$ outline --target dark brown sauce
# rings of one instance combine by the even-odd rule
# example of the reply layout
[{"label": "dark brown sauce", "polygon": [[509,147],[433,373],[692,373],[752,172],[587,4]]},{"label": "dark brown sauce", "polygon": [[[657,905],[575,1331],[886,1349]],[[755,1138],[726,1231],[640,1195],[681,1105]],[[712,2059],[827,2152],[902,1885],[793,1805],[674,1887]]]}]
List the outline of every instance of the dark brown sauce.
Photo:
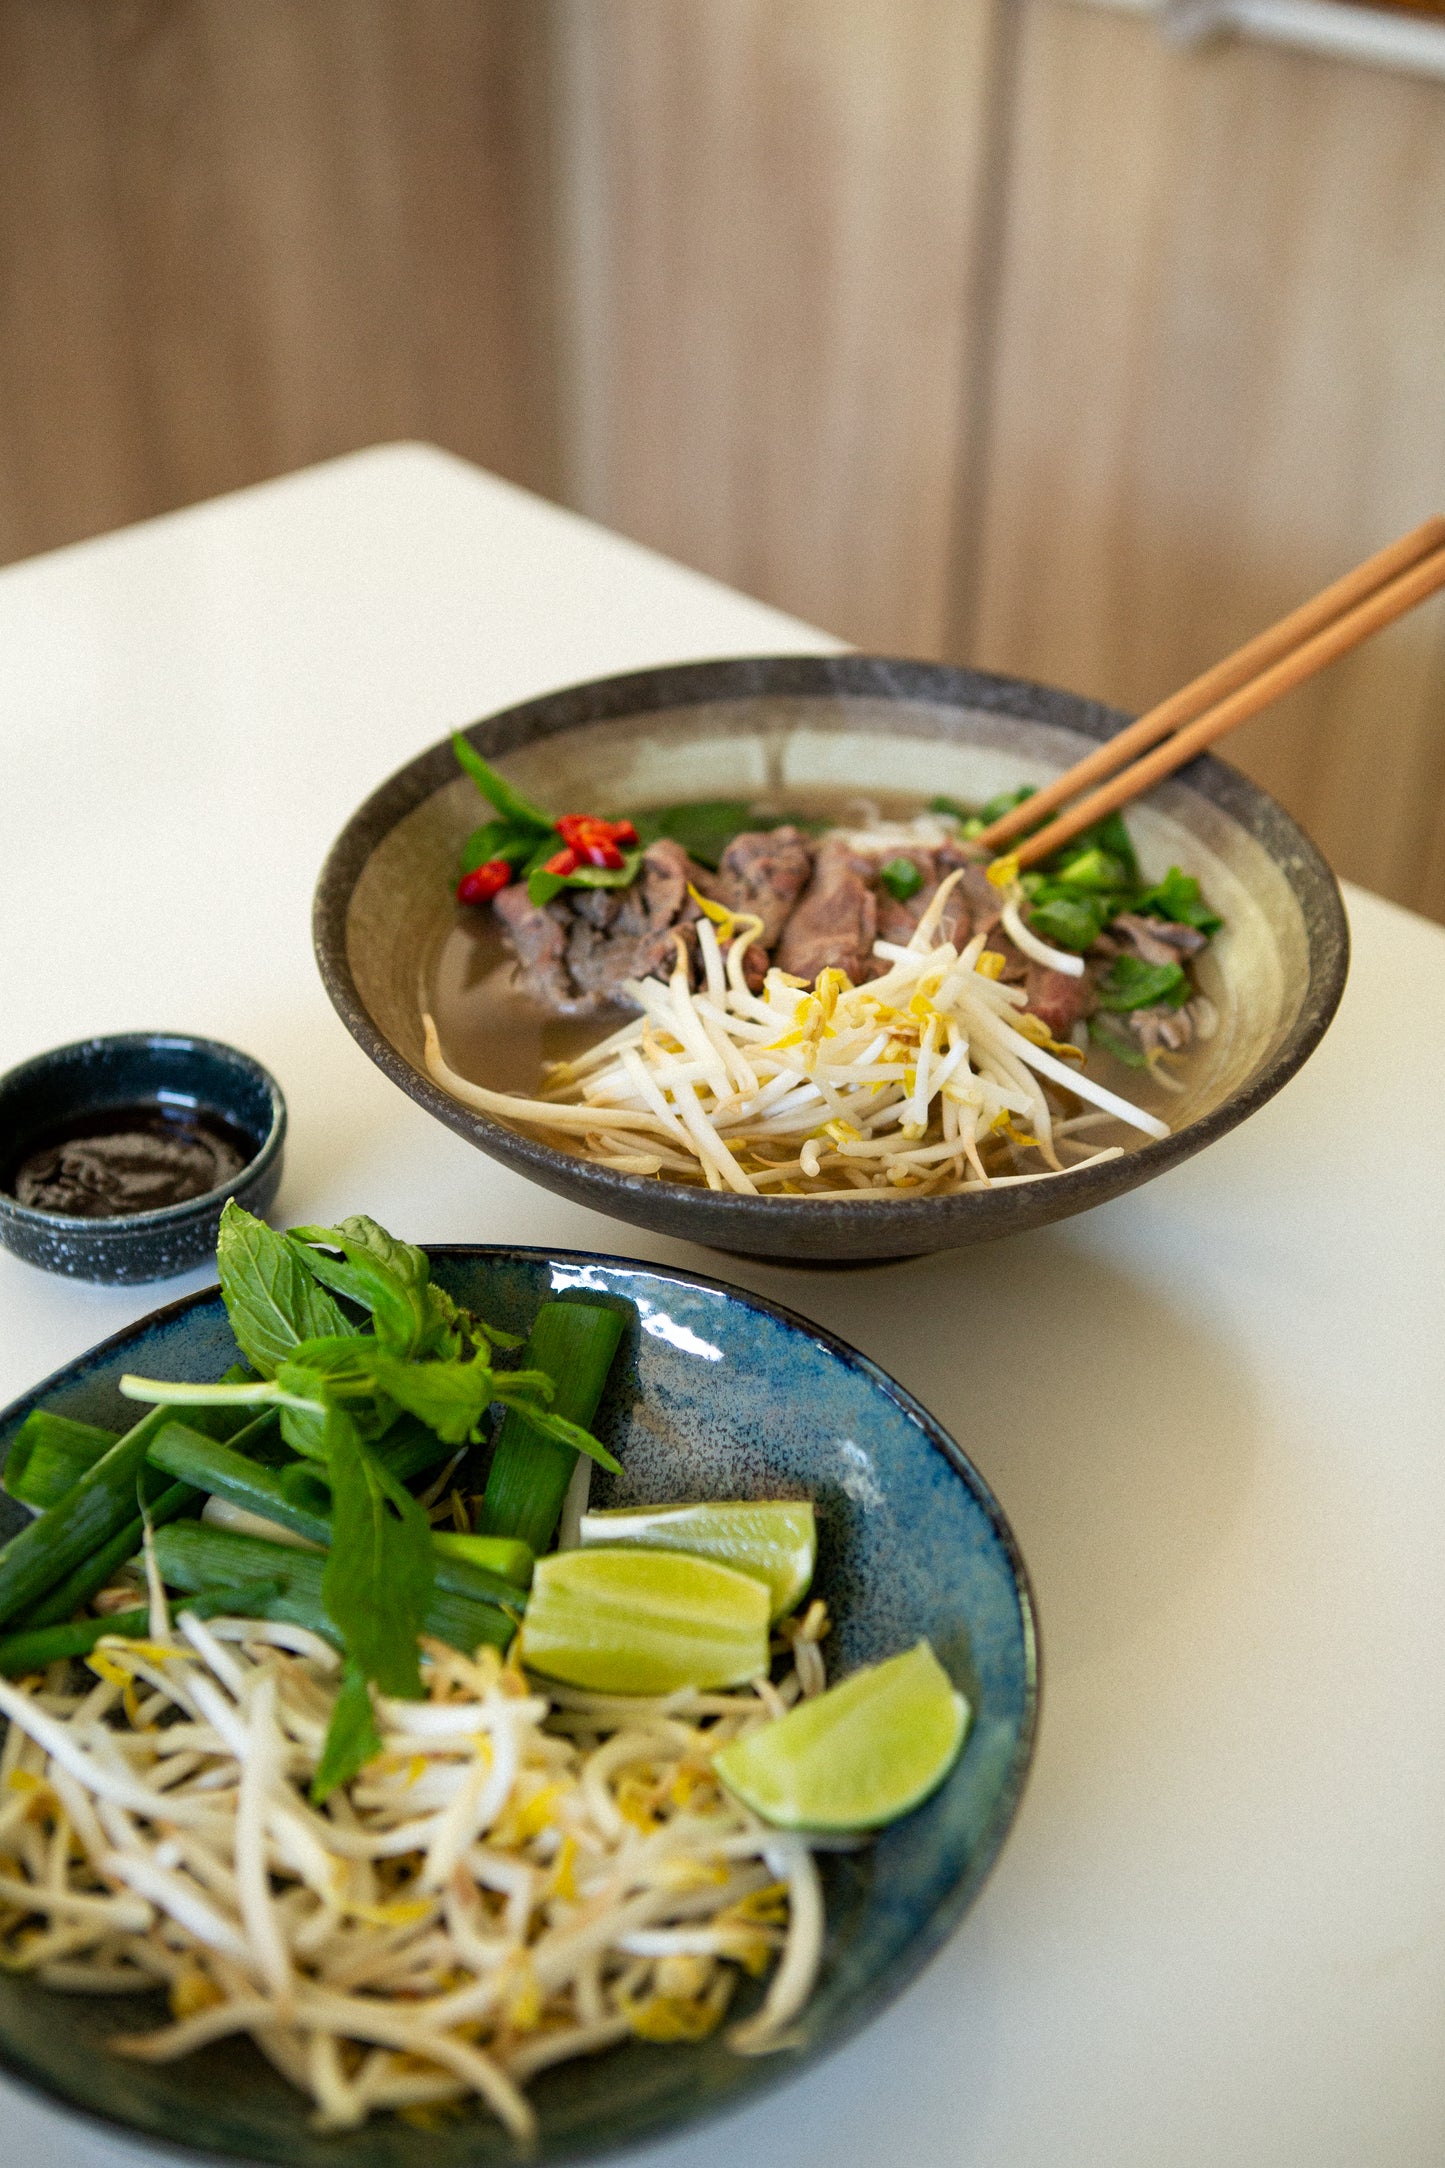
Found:
[{"label": "dark brown sauce", "polygon": [[6,1168],[0,1187],[26,1207],[78,1218],[105,1219],[158,1210],[196,1198],[234,1178],[256,1156],[258,1141],[232,1126],[212,1110],[192,1104],[152,1101],[93,1111],[66,1121],[32,1139],[21,1155]]}]

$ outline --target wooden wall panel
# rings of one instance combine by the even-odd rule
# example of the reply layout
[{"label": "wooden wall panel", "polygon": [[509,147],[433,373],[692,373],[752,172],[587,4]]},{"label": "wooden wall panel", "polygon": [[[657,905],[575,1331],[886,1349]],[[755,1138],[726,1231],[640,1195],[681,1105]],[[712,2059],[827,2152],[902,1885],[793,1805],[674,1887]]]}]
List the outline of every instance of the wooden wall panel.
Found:
[{"label": "wooden wall panel", "polygon": [[544,18],[532,0],[133,0],[0,0],[0,554],[17,556],[378,439],[422,433],[523,481],[546,488],[556,481],[551,185]]},{"label": "wooden wall panel", "polygon": [[[1445,502],[1445,86],[1252,44],[1172,51],[1148,21],[1041,0],[1023,0],[992,363],[980,600],[956,644],[985,665],[1049,678],[1137,708],[1146,705],[1358,558]],[[1438,600],[1232,739],[1230,753],[1291,806],[1342,871],[1401,899],[1445,908],[1445,887],[1429,860],[1445,783],[1445,605]]]},{"label": "wooden wall panel", "polygon": [[865,645],[933,654],[946,639],[955,519],[967,456],[978,238],[999,0],[559,0],[563,134],[570,160],[570,493],[589,513]]}]

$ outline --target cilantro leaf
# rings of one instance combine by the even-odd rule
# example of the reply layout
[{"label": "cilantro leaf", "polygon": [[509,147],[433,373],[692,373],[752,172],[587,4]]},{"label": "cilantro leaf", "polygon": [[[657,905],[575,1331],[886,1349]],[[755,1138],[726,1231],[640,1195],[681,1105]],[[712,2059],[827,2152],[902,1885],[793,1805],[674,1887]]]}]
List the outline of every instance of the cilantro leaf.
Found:
[{"label": "cilantro leaf", "polygon": [[1188,977],[1179,963],[1151,964],[1127,951],[1114,958],[1096,989],[1098,1006],[1105,1011],[1122,1012],[1161,1005],[1180,1007],[1191,997]]}]

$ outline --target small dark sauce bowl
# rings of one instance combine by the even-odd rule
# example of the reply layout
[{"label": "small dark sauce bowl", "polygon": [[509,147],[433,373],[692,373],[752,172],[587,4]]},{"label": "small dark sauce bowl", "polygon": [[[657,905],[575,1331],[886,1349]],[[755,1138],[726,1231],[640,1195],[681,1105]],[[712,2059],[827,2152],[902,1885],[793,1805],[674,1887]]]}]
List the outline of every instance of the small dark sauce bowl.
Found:
[{"label": "small dark sauce bowl", "polygon": [[0,1187],[0,1244],[42,1269],[90,1281],[127,1285],[176,1276],[213,1255],[221,1212],[230,1196],[259,1216],[271,1205],[281,1180],[286,1119],[285,1101],[275,1080],[256,1060],[219,1041],[167,1033],[135,1032],[78,1042],[40,1054],[0,1077],[0,1168],[11,1169],[34,1143],[75,1119],[150,1101],[191,1103],[200,1115],[210,1114],[251,1142],[251,1157],[233,1178],[199,1195],[161,1208],[106,1218],[87,1218],[29,1207]]}]

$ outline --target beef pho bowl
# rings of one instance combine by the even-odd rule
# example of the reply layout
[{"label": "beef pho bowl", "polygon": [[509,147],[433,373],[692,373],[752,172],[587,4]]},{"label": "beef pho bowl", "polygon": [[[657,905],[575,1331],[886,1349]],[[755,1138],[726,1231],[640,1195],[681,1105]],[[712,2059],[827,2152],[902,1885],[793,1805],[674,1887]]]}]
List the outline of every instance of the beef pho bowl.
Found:
[{"label": "beef pho bowl", "polygon": [[421,754],[361,805],[333,847],[316,892],[315,947],[331,1000],[364,1050],[408,1094],[483,1150],[558,1192],[637,1224],[727,1250],[821,1263],[902,1257],[999,1237],[1072,1215],[1166,1171],[1227,1132],[1287,1082],[1326,1030],[1343,988],[1349,945],[1337,884],[1308,838],[1273,800],[1228,765],[1206,756],[1027,874],[974,844],[986,822],[1126,724],[1118,712],[1050,688],[942,666],[850,656],[755,658],[673,667],[568,688],[488,718]]}]

